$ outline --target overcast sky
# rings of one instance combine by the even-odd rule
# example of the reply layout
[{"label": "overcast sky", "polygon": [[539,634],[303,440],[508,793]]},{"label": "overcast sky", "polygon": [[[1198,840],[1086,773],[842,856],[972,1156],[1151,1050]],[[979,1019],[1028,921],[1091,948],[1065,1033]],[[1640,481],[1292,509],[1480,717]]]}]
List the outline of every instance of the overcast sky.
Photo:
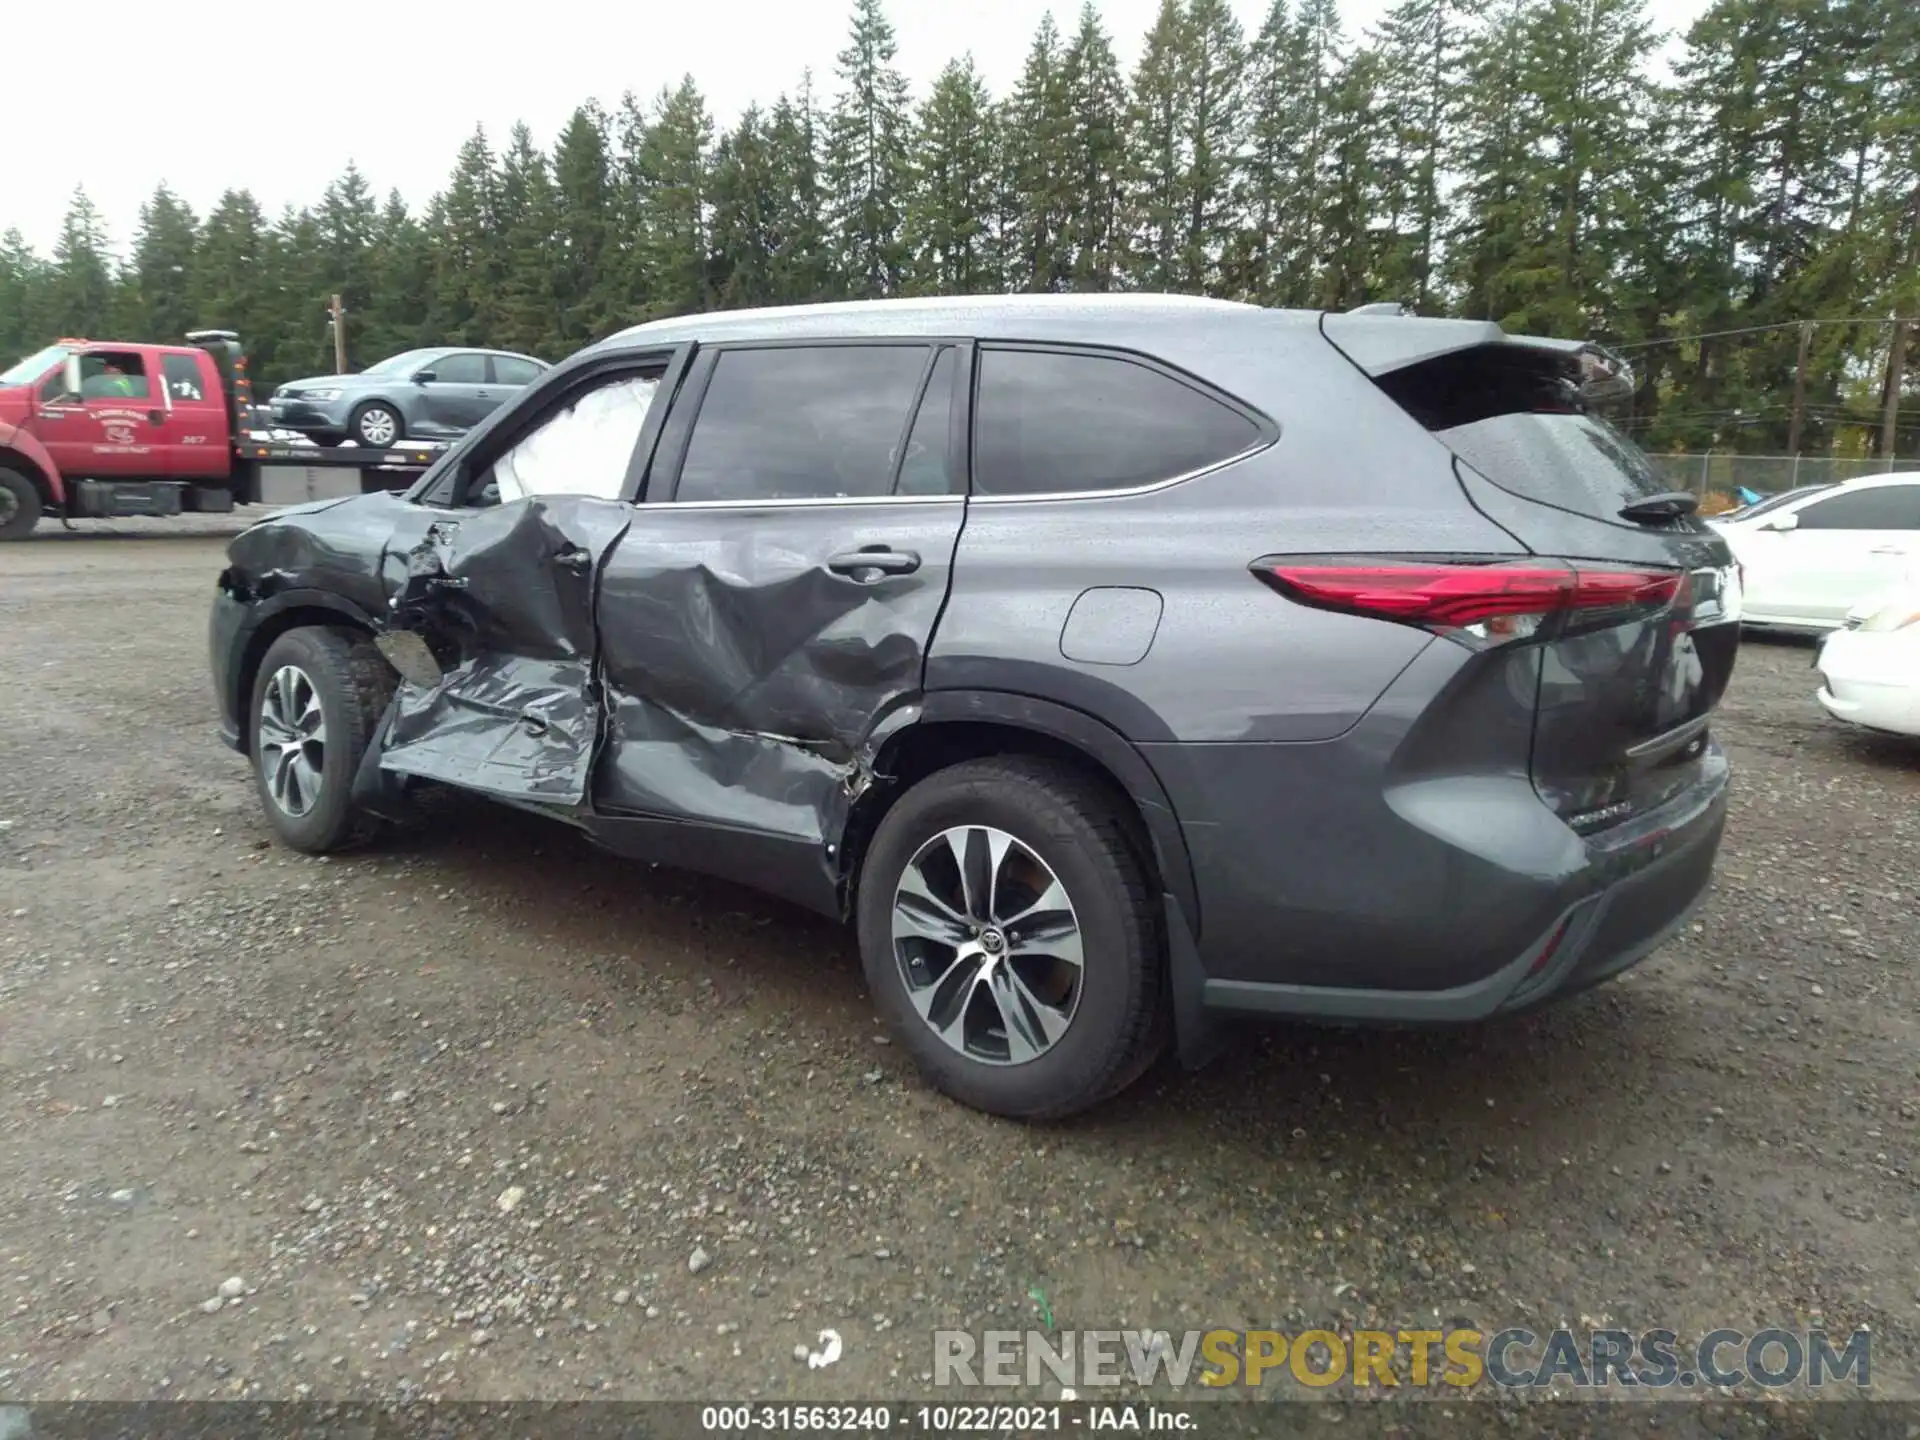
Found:
[{"label": "overcast sky", "polygon": [[[7,7],[6,180],[0,187],[0,231],[16,225],[43,254],[50,251],[71,193],[80,182],[103,212],[116,250],[129,244],[140,204],[162,179],[203,215],[226,187],[249,187],[270,213],[316,200],[326,183],[354,160],[381,196],[396,186],[417,211],[445,181],[460,143],[480,121],[498,145],[514,121],[525,120],[546,147],[577,103],[595,96],[611,108],[627,88],[647,97],[690,71],[723,125],[751,101],[770,102],[812,66],[820,96],[832,93],[834,57],[845,42],[848,0],[738,0],[700,5],[613,0],[477,4],[430,0],[311,0],[238,7],[149,6],[138,21],[108,8],[33,3]],[[1074,22],[1079,0],[890,0],[901,65],[919,97],[946,60],[970,49],[997,95],[1011,88],[1040,16],[1051,7],[1064,30]],[[1159,0],[1096,0],[1129,70]],[[1679,32],[1704,8],[1705,0],[1649,0],[1655,25]],[[1387,8],[1390,0],[1342,0],[1347,35],[1356,37]],[[1269,0],[1232,0],[1250,35],[1256,31]]]}]

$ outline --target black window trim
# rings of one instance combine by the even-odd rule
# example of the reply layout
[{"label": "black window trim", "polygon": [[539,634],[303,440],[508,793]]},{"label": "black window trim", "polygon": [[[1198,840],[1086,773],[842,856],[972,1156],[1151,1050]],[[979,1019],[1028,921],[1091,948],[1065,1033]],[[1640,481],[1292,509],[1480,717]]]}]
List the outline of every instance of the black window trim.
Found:
[{"label": "black window trim", "polygon": [[500,457],[585,392],[665,366],[615,503],[637,503],[647,465],[652,460],[676,395],[696,351],[691,342],[593,355],[582,363],[548,368],[511,403],[501,407],[435,461],[404,497],[410,502],[430,507],[466,511],[465,492],[475,478],[486,473]]},{"label": "black window trim", "polygon": [[[970,487],[964,446],[970,425],[974,340],[950,335],[897,334],[882,336],[820,336],[742,339],[701,345],[693,369],[669,420],[670,429],[656,450],[656,464],[646,480],[640,503],[687,509],[756,510],[899,504],[950,504],[967,502]],[[677,496],[682,467],[718,358],[728,352],[857,347],[918,348],[927,352],[906,417],[903,437],[911,433],[941,349],[952,348],[957,352],[948,441],[948,475],[959,479],[961,487],[945,495],[824,496],[765,499],[678,500]],[[903,438],[890,478],[890,490],[896,486],[904,449]]]},{"label": "black window trim", "polygon": [[[1266,414],[1219,387],[1154,356],[1126,348],[1074,342],[1031,341],[995,338],[977,343],[973,380],[968,393],[968,437],[971,442],[973,415],[977,407],[979,377],[985,355],[991,351],[1040,352],[1122,361],[1145,368],[1220,404],[1252,423],[1259,432],[1254,443],[1216,462],[1157,481],[1125,487],[1000,495],[974,493],[970,473],[968,489],[971,504],[1018,504],[1103,499],[1150,494],[1178,485],[1240,462],[1271,447],[1281,436],[1281,427]],[[970,443],[967,450],[970,458],[975,447]]]}]

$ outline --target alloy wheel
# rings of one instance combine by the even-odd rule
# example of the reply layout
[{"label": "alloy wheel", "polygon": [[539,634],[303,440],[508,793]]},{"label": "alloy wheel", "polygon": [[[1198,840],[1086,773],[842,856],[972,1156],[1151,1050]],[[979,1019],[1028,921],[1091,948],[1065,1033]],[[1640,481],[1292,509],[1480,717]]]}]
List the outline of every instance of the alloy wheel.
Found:
[{"label": "alloy wheel", "polygon": [[281,666],[264,692],[258,724],[258,763],[272,801],[284,814],[297,818],[307,814],[320,797],[327,731],[318,694],[309,676],[296,665]]},{"label": "alloy wheel", "polygon": [[359,438],[370,446],[383,447],[392,444],[398,431],[398,423],[393,413],[381,408],[374,408],[364,412],[358,424]]},{"label": "alloy wheel", "polygon": [[908,862],[896,888],[891,919],[895,957],[907,996],[917,1014],[948,1046],[976,1061],[1004,1065],[1027,1063],[1053,1050],[1070,1027],[1082,993],[1084,962],[1082,935],[1071,899],[1052,869],[1029,847],[1003,829],[974,825],[951,828],[929,839]]}]

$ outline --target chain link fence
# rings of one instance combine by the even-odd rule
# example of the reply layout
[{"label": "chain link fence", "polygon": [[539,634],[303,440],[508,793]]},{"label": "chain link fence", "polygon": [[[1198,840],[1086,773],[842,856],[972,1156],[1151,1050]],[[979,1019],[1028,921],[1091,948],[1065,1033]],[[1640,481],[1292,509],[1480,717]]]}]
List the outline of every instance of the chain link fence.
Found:
[{"label": "chain link fence", "polygon": [[1915,468],[1910,460],[1903,464],[1895,459],[1859,459],[1824,456],[1769,456],[1704,453],[1649,456],[1655,468],[1677,490],[1688,490],[1701,498],[1702,513],[1715,513],[1748,502],[1741,490],[1764,497],[1807,486],[1841,482],[1859,477]]}]

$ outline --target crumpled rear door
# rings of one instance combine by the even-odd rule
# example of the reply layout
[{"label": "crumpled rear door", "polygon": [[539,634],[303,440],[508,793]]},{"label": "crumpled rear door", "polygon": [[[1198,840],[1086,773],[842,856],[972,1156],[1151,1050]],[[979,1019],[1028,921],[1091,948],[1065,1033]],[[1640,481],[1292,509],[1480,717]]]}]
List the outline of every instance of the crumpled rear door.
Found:
[{"label": "crumpled rear door", "polygon": [[585,800],[603,714],[595,680],[594,594],[603,560],[632,520],[628,503],[585,496],[538,496],[434,521],[404,560],[405,568],[382,647],[403,675],[382,737],[381,770],[394,774],[438,781],[505,799],[560,808],[580,807]]}]

